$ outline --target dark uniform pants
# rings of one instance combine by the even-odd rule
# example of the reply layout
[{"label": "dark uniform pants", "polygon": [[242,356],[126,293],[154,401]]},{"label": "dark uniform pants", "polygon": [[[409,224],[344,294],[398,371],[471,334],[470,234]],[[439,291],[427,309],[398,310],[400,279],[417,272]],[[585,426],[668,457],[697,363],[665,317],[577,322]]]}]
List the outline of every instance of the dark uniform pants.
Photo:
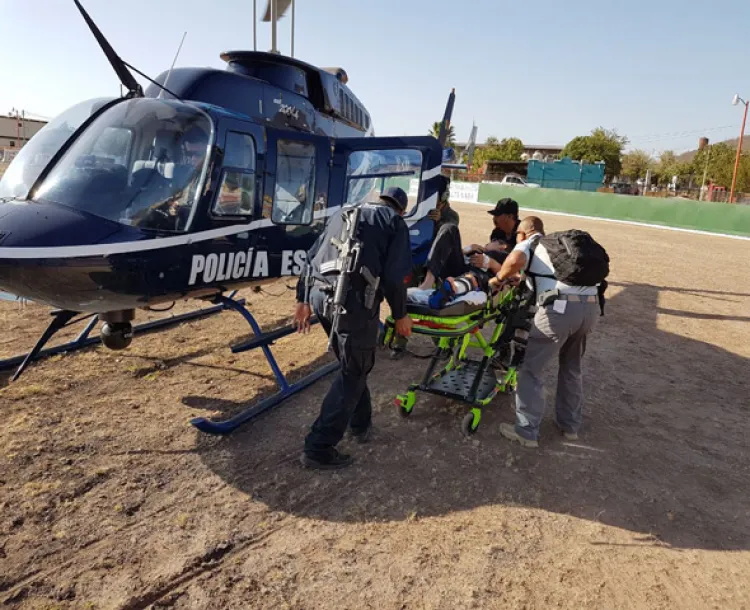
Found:
[{"label": "dark uniform pants", "polygon": [[[477,281],[480,288],[486,290],[492,274],[469,265],[465,262],[459,230],[457,225],[450,223],[441,226],[434,240],[426,262],[426,267],[437,278],[444,280],[449,277],[455,278],[470,272]],[[500,252],[491,252],[490,256],[501,263],[508,254]]]},{"label": "dark uniform pants", "polygon": [[441,226],[434,240],[425,265],[428,270],[437,278],[444,279],[448,277],[458,277],[469,269],[465,262],[462,250],[461,239],[458,226],[452,223],[448,223]]},{"label": "dark uniform pants", "polygon": [[[341,367],[322,403],[320,413],[305,440],[305,453],[311,458],[325,461],[334,455],[333,447],[343,438],[348,425],[355,434],[364,432],[370,426],[372,409],[370,392],[367,386],[367,377],[374,365],[379,326],[378,307],[373,311],[361,310],[356,312],[350,307],[348,313],[341,317],[337,336],[332,346]],[[311,295],[312,306],[319,317],[326,334],[330,336],[333,322],[322,315],[323,296],[315,289]]]}]

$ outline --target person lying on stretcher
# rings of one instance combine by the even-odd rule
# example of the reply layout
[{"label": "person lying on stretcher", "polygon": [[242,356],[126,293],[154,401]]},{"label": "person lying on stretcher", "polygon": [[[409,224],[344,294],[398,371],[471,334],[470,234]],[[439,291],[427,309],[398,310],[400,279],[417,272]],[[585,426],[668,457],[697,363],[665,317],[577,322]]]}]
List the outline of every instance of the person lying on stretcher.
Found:
[{"label": "person lying on stretcher", "polygon": [[473,269],[457,277],[448,277],[435,289],[427,290],[416,288],[407,289],[407,300],[412,303],[425,304],[431,309],[440,310],[458,299],[477,305],[485,303],[488,295],[497,291],[504,285],[517,285],[520,278],[516,277],[507,279],[503,284],[499,284],[494,281],[494,275],[490,275],[485,270]]},{"label": "person lying on stretcher", "polygon": [[[484,247],[474,244],[463,248],[457,222],[450,219],[438,224],[438,230],[425,264],[425,277],[418,287],[420,291],[431,291],[437,286],[437,296],[429,295],[435,304],[444,304],[454,295],[459,297],[458,291],[464,294],[468,291],[468,285],[464,287],[464,280],[468,281],[470,286],[486,289],[488,281],[501,269],[502,263],[516,243],[516,232],[520,221],[518,217],[518,202],[509,198],[504,198],[499,200],[494,208],[487,212],[493,217],[493,228],[488,242]],[[403,337],[396,337],[391,348],[391,358],[397,359],[402,356],[408,340]]]},{"label": "person lying on stretcher", "polygon": [[407,299],[411,303],[426,305],[431,309],[438,310],[443,308],[458,298],[476,293],[476,298],[463,298],[478,305],[480,295],[486,298],[486,292],[490,275],[484,271],[478,269],[469,271],[457,277],[449,277],[444,280],[435,288],[426,289],[420,288],[409,288],[407,292]]},{"label": "person lying on stretcher", "polygon": [[518,213],[518,203],[512,199],[504,198],[497,202],[495,208],[487,212],[493,216],[494,227],[488,243],[484,246],[473,244],[463,248],[457,224],[450,222],[440,225],[425,264],[426,270],[424,279],[418,287],[423,290],[433,289],[440,278],[452,277],[456,278],[472,270],[481,270],[491,276],[499,271],[505,258],[515,245],[515,236],[519,222]]}]

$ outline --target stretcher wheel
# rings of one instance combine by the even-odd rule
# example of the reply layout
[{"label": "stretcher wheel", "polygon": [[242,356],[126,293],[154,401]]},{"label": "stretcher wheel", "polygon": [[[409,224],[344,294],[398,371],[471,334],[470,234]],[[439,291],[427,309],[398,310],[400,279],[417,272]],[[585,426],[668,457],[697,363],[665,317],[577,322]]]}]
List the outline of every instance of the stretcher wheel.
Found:
[{"label": "stretcher wheel", "polygon": [[472,436],[477,430],[479,426],[480,420],[480,415],[477,410],[473,410],[466,414],[462,420],[461,425],[461,430],[464,435],[468,437]]},{"label": "stretcher wheel", "polygon": [[405,394],[398,395],[394,401],[394,404],[398,409],[400,415],[405,418],[410,416],[412,412],[416,399],[414,391],[410,391]]}]

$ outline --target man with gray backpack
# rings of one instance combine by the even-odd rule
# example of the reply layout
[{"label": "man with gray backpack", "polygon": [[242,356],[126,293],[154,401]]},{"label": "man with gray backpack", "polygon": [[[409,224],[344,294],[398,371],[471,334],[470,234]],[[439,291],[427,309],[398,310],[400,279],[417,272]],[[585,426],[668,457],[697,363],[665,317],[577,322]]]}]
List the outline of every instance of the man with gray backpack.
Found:
[{"label": "man with gray backpack", "polygon": [[555,412],[555,423],[567,440],[577,440],[582,421],[583,394],[581,361],[585,352],[587,337],[595,326],[598,317],[603,314],[606,279],[609,273],[609,258],[603,247],[584,231],[570,230],[545,235],[543,223],[538,217],[530,216],[522,220],[517,231],[519,241],[489,285],[498,287],[523,272],[529,289],[534,291],[537,310],[529,337],[524,361],[519,371],[516,393],[516,425],[501,424],[500,431],[503,436],[529,447],[537,447],[540,424],[545,408],[542,372],[545,366],[557,355],[559,362]]}]

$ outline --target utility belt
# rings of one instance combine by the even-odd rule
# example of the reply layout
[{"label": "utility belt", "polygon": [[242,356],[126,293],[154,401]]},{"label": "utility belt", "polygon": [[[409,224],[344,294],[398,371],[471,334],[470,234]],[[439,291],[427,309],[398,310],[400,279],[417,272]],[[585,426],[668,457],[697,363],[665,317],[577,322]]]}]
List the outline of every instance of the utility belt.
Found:
[{"label": "utility belt", "polygon": [[589,303],[598,304],[600,309],[600,315],[604,316],[604,306],[606,301],[604,294],[607,286],[605,280],[601,285],[597,286],[597,294],[593,295],[569,294],[562,294],[556,289],[545,291],[538,295],[536,302],[539,307],[544,307],[551,304],[557,300],[565,300],[575,302]]},{"label": "utility belt", "polygon": [[565,300],[574,302],[593,303],[600,303],[599,296],[595,294],[591,295],[569,294],[560,293],[558,289],[554,289],[545,291],[539,294],[537,300],[537,305],[543,307],[551,304],[556,300]]},{"label": "utility belt", "polygon": [[[345,298],[350,293],[354,293],[364,309],[370,311],[382,301],[382,292],[380,288],[380,277],[376,277],[363,265],[358,272],[350,273]],[[318,283],[322,292],[326,295],[325,310],[330,311],[337,286],[336,282],[339,278],[339,273],[328,275],[308,267],[303,275],[303,280],[305,288],[305,302],[309,303],[309,293]],[[325,270],[335,269],[333,265],[325,265],[330,268]]]}]

